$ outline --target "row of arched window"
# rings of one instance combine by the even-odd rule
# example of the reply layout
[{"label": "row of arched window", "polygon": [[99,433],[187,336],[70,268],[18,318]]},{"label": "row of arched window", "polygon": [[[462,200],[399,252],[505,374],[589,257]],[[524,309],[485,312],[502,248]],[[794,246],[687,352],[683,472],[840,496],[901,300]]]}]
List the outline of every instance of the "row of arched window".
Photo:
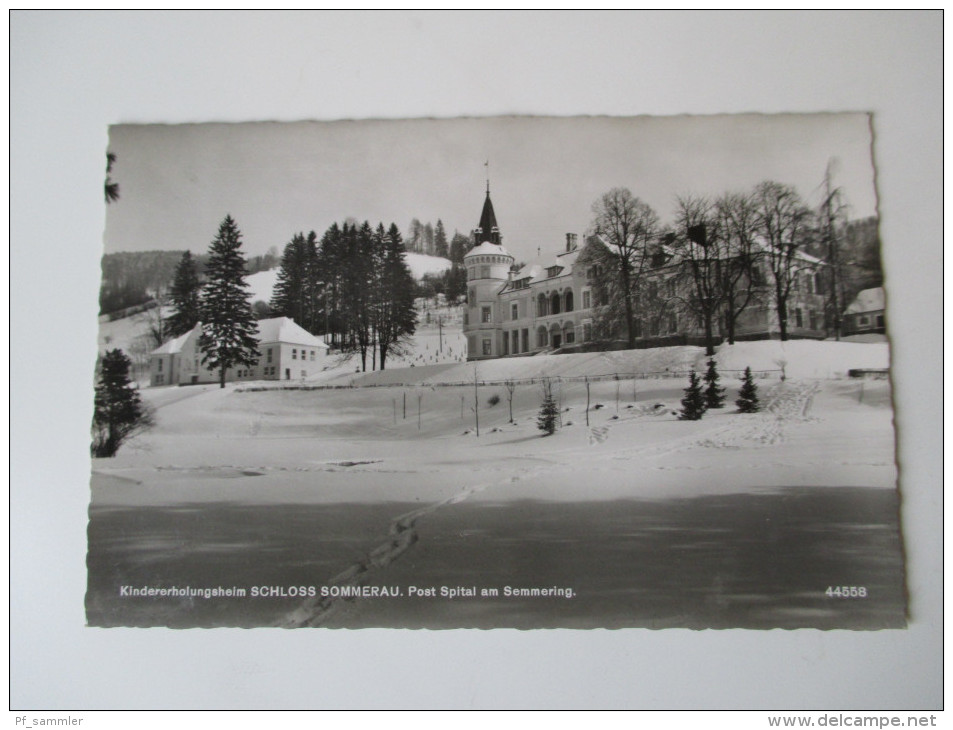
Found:
[{"label": "row of arched window", "polygon": [[565,312],[572,312],[574,309],[574,297],[571,289],[567,289],[563,294],[556,292],[549,294],[539,294],[536,299],[537,317],[559,314]]},{"label": "row of arched window", "polygon": [[561,324],[557,323],[551,324],[548,328],[542,325],[537,328],[537,347],[550,347],[556,349],[565,345],[573,344],[576,340],[575,333],[575,325],[571,322],[565,322]]}]

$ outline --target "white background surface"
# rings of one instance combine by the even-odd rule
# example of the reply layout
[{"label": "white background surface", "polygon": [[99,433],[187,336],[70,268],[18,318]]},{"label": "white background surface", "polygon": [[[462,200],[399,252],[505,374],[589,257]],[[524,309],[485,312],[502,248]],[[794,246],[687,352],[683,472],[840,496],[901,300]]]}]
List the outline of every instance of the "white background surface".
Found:
[{"label": "white background surface", "polygon": [[[10,21],[11,55],[11,708],[18,709],[473,707],[692,709],[936,709],[941,705],[941,566],[942,15],[934,13],[323,13],[284,14],[212,13],[13,12]],[[911,618],[909,630],[866,633],[806,631],[455,631],[105,630],[84,628],[88,445],[104,211],[102,184],[109,123],[281,120],[517,114],[651,114],[846,111],[874,111],[875,146],[894,371]]]}]

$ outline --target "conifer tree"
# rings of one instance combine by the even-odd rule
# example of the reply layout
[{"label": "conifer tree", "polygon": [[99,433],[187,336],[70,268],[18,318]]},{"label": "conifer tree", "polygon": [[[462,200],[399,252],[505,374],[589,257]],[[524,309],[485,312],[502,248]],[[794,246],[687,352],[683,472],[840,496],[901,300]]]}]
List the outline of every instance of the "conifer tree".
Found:
[{"label": "conifer tree", "polygon": [[708,368],[704,377],[706,383],[706,387],[704,392],[706,407],[708,409],[715,409],[724,407],[725,395],[724,397],[725,388],[718,385],[719,377],[714,359],[710,359],[707,363]]},{"label": "conifer tree", "polygon": [[546,381],[543,386],[543,401],[537,419],[537,427],[547,435],[552,435],[556,430],[559,416],[558,407],[552,393],[552,388],[550,383]]},{"label": "conifer tree", "polygon": [[705,402],[705,398],[700,385],[699,379],[694,370],[691,370],[689,387],[684,390],[685,395],[681,401],[682,409],[679,415],[679,420],[700,420],[706,409]]},{"label": "conifer tree", "polygon": [[189,251],[185,251],[177,266],[170,292],[171,301],[174,312],[167,322],[168,333],[173,337],[177,337],[191,331],[200,320],[201,283],[199,278],[194,260]]},{"label": "conifer tree", "polygon": [[393,222],[385,234],[382,227],[378,228],[382,247],[380,275],[377,333],[381,370],[385,369],[388,355],[399,354],[406,339],[414,333],[416,325],[416,313],[414,307],[414,281],[413,276],[405,260],[405,251],[400,232]]},{"label": "conifer tree", "polygon": [[754,381],[752,376],[750,367],[746,367],[745,373],[742,386],[739,392],[739,397],[735,402],[740,413],[755,413],[759,411],[760,407],[757,392],[757,386]]},{"label": "conifer tree", "polygon": [[441,219],[438,219],[434,232],[434,252],[436,256],[445,258],[449,257],[449,246],[444,225]]},{"label": "conifer tree", "polygon": [[273,290],[270,305],[275,316],[289,317],[301,326],[305,326],[303,315],[305,298],[308,285],[308,264],[304,235],[296,232],[284,249],[275,286]]},{"label": "conifer tree", "polygon": [[220,372],[220,387],[224,388],[227,369],[237,366],[254,367],[259,356],[256,335],[258,330],[247,289],[245,257],[241,250],[241,234],[234,220],[227,214],[209,248],[209,260],[206,266],[206,283],[201,296],[202,333],[199,340],[203,364]]},{"label": "conifer tree", "polygon": [[131,361],[120,349],[114,349],[106,352],[101,361],[99,382],[95,388],[91,451],[92,457],[113,457],[124,442],[137,433],[153,425],[151,410],[142,404],[138,391],[131,382],[129,376]]},{"label": "conifer tree", "polygon": [[465,254],[468,252],[470,245],[470,240],[467,236],[455,231],[450,243],[449,252],[449,257],[453,263],[462,265]]}]

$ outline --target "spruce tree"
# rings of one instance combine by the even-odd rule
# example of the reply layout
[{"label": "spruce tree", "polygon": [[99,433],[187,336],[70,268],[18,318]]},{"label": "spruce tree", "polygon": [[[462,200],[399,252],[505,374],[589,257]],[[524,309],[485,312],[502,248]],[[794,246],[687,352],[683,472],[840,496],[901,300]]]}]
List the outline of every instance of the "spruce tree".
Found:
[{"label": "spruce tree", "polygon": [[124,442],[137,433],[151,426],[153,422],[151,412],[142,404],[138,391],[131,382],[129,376],[131,361],[120,349],[114,349],[106,352],[101,361],[99,382],[95,388],[91,451],[92,457],[113,457]]},{"label": "spruce tree", "polygon": [[405,260],[405,251],[400,232],[396,225],[392,223],[386,233],[379,227],[382,251],[380,272],[377,333],[381,370],[385,369],[387,357],[394,354],[399,354],[406,339],[416,331],[416,312],[414,308],[415,283],[411,272]]},{"label": "spruce tree", "polygon": [[757,393],[757,386],[754,381],[752,376],[750,367],[746,367],[743,383],[739,392],[739,397],[735,402],[740,413],[757,413],[760,409],[759,401]]},{"label": "spruce tree", "polygon": [[444,225],[440,219],[438,219],[434,232],[434,252],[437,257],[448,258],[449,256],[449,246]]},{"label": "spruce tree", "polygon": [[704,377],[706,383],[706,387],[704,392],[706,407],[708,409],[715,409],[724,407],[725,395],[724,397],[725,388],[718,385],[719,377],[714,359],[710,359],[707,363],[708,368]]},{"label": "spruce tree", "polygon": [[301,326],[306,326],[303,315],[307,285],[308,264],[304,235],[296,232],[284,249],[279,270],[269,306],[276,317],[289,317]]},{"label": "spruce tree", "polygon": [[168,332],[172,337],[177,337],[191,331],[200,320],[201,284],[194,260],[189,251],[185,251],[177,266],[172,286],[170,291],[171,301],[174,312],[167,322]]},{"label": "spruce tree", "polygon": [[552,435],[556,430],[559,416],[558,407],[552,393],[551,383],[545,382],[543,388],[544,398],[537,419],[537,427],[548,435]]},{"label": "spruce tree", "polygon": [[209,248],[209,260],[206,266],[206,283],[201,298],[202,332],[199,341],[203,364],[220,372],[220,387],[224,388],[227,369],[237,366],[254,367],[259,356],[256,337],[258,329],[251,306],[250,295],[247,291],[245,258],[241,250],[241,234],[231,216],[227,214]]},{"label": "spruce tree", "polygon": [[690,370],[690,384],[684,391],[685,395],[681,401],[682,409],[679,415],[679,420],[700,420],[706,409],[705,402],[705,398],[700,385],[699,379],[694,370]]}]

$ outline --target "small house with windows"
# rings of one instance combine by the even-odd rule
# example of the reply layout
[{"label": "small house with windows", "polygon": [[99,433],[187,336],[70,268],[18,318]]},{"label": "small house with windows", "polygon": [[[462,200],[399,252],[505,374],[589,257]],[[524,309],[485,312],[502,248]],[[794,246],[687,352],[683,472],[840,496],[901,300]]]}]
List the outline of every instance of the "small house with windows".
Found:
[{"label": "small house with windows", "polygon": [[885,300],[883,286],[860,291],[857,296],[845,311],[842,326],[843,335],[874,334],[882,334],[886,332],[885,321]]},{"label": "small house with windows", "polygon": [[[277,380],[304,380],[322,371],[327,365],[328,345],[286,317],[258,320],[258,347],[260,356],[255,366],[230,368],[226,373],[226,381]],[[193,330],[164,344],[150,354],[150,386],[219,383],[219,373],[203,365],[198,344],[202,325],[198,324]]]}]

